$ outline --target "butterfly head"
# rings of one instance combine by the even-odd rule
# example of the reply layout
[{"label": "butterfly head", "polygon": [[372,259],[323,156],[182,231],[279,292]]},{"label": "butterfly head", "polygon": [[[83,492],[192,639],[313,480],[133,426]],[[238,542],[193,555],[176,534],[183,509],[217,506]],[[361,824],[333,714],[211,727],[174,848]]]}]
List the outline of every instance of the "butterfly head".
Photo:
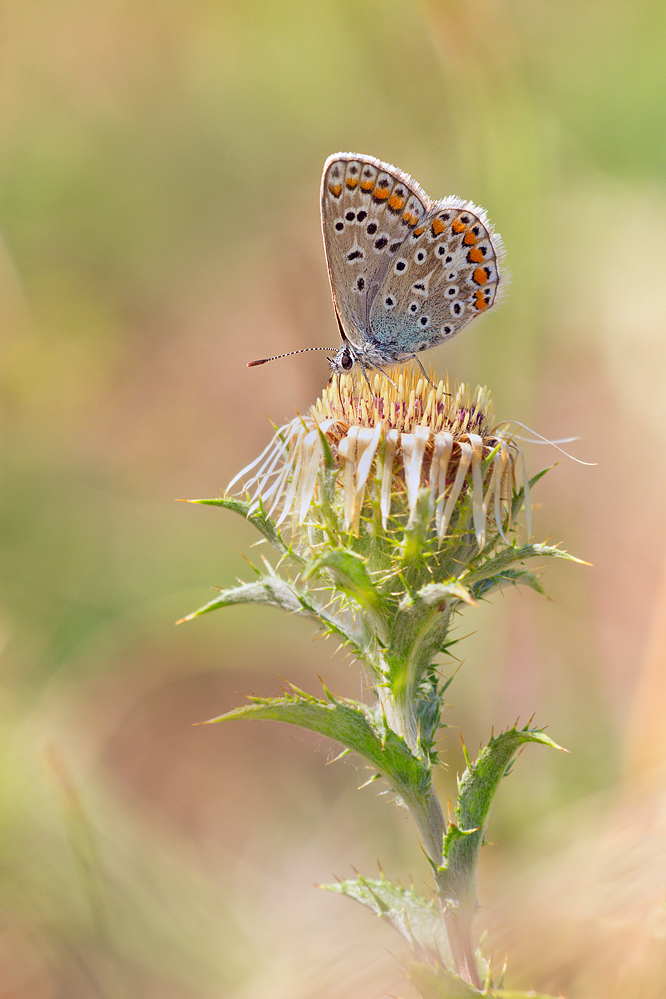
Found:
[{"label": "butterfly head", "polygon": [[333,358],[329,358],[331,369],[334,372],[340,374],[351,370],[356,362],[356,358],[348,341],[346,339]]}]

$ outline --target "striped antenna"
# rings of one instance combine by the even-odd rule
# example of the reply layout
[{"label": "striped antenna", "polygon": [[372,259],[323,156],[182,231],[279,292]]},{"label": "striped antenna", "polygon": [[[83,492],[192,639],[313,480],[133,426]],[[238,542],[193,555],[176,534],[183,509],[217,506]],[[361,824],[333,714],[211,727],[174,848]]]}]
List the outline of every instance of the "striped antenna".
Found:
[{"label": "striped antenna", "polygon": [[247,362],[247,367],[257,366],[271,361],[303,352],[318,350],[326,350],[335,352],[340,348],[313,346],[315,347],[304,348],[267,358],[263,359],[254,360],[250,362]]}]

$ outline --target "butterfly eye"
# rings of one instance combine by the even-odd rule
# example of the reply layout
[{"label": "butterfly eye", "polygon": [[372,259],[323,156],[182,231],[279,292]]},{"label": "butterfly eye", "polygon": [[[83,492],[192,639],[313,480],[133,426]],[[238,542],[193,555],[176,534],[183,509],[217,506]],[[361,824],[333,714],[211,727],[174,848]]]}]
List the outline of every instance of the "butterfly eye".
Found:
[{"label": "butterfly eye", "polygon": [[341,358],[340,361],[342,368],[347,371],[353,367],[353,361],[349,354],[350,353],[344,353]]}]

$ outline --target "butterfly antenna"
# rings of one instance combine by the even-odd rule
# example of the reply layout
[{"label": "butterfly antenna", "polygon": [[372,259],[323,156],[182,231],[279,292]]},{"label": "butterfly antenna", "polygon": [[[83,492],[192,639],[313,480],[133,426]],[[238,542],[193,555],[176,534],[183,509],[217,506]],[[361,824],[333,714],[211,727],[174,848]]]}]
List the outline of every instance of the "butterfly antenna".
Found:
[{"label": "butterfly antenna", "polygon": [[304,352],[319,350],[326,350],[336,352],[338,348],[315,346],[313,347],[303,348],[271,357],[251,361],[247,363],[247,367],[257,366],[271,361]]}]

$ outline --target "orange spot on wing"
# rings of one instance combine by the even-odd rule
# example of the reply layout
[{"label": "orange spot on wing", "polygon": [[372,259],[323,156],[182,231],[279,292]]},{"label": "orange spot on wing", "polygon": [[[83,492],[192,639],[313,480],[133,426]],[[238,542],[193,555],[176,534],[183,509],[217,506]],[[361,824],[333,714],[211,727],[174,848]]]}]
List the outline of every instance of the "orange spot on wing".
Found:
[{"label": "orange spot on wing", "polygon": [[362,190],[367,192],[372,190],[374,184],[374,180],[361,180],[360,185]]},{"label": "orange spot on wing", "polygon": [[473,279],[475,283],[481,285],[487,282],[489,275],[487,268],[476,268],[473,273]]},{"label": "orange spot on wing", "polygon": [[438,219],[434,219],[431,225],[433,236],[437,236],[441,234],[445,230],[446,226],[442,220]]},{"label": "orange spot on wing", "polygon": [[473,245],[477,242],[477,238],[475,234],[470,230],[468,230],[465,235],[463,241],[464,245]]},{"label": "orange spot on wing", "polygon": [[346,185],[349,189],[353,189],[357,186],[358,182],[358,177],[353,177],[351,176],[346,178]]},{"label": "orange spot on wing", "polygon": [[388,203],[389,207],[395,211],[399,211],[403,208],[405,203],[405,199],[395,194],[393,194],[390,198]]},{"label": "orange spot on wing", "polygon": [[466,229],[466,224],[459,219],[455,219],[452,225],[453,231],[458,234],[462,232]]},{"label": "orange spot on wing", "polygon": [[388,188],[384,188],[376,187],[373,192],[373,197],[377,200],[382,201],[388,198],[390,193]]},{"label": "orange spot on wing", "polygon": [[483,290],[478,290],[475,294],[475,300],[474,305],[478,311],[484,311],[488,306],[488,304],[484,297]]},{"label": "orange spot on wing", "polygon": [[425,231],[425,227],[424,226],[420,226],[415,229],[414,228],[413,234],[414,236],[418,236],[422,235]]},{"label": "orange spot on wing", "polygon": [[468,261],[472,263],[482,263],[484,259],[483,252],[478,248],[470,250],[467,256]]},{"label": "orange spot on wing", "polygon": [[339,197],[342,191],[342,186],[339,184],[335,184],[331,183],[329,186],[329,191],[335,198]]},{"label": "orange spot on wing", "polygon": [[418,217],[407,210],[402,217],[402,221],[409,226],[414,226],[418,221]]}]

